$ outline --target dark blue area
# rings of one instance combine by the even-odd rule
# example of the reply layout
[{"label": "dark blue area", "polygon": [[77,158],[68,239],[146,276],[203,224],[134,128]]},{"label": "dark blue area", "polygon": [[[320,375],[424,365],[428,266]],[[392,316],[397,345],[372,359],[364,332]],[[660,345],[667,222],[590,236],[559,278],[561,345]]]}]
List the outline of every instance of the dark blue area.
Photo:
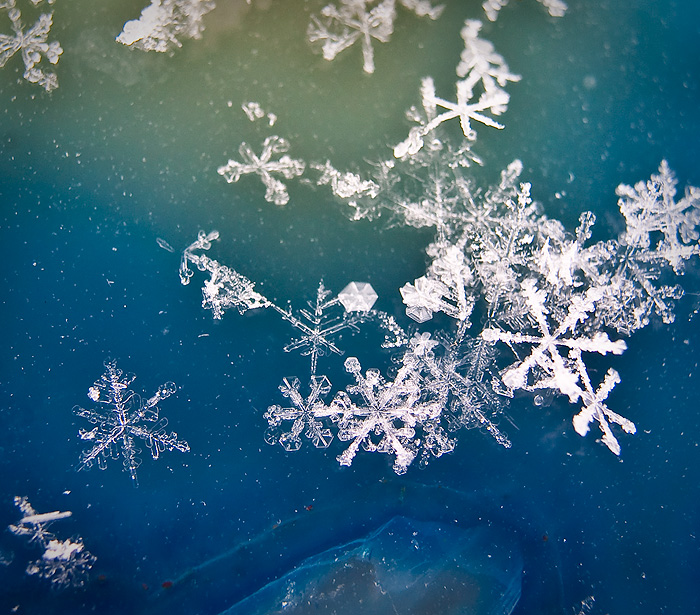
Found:
[{"label": "dark blue area", "polygon": [[[277,388],[283,377],[308,375],[308,358],[281,351],[293,332],[269,312],[230,313],[219,323],[201,308],[200,277],[184,288],[178,278],[179,252],[203,229],[222,233],[210,256],[248,276],[266,296],[299,309],[314,297],[320,278],[335,293],[351,280],[370,281],[380,296],[377,306],[407,323],[397,288],[424,273],[428,231],[349,221],[325,191],[290,180],[290,205],[280,209],[264,201],[258,180],[227,186],[215,171],[244,139],[259,145],[268,127],[250,124],[237,110],[244,97],[255,96],[280,115],[279,133],[296,139],[294,155],[321,161],[331,156],[340,168],[384,156],[405,134],[404,109],[417,101],[417,85],[427,69],[449,85],[460,49],[459,29],[465,18],[481,17],[480,3],[450,2],[442,19],[432,25],[403,15],[411,30],[379,48],[375,76],[360,75],[359,52],[328,66],[302,44],[307,14],[322,7],[300,7],[298,43],[258,41],[274,11],[253,10],[234,33],[240,57],[216,56],[221,34],[189,43],[173,57],[151,57],[128,50],[110,51],[111,37],[146,4],[131,2],[108,9],[65,9],[55,4],[56,35],[67,49],[58,66],[61,87],[49,96],[27,83],[16,83],[16,63],[0,69],[0,457],[0,529],[19,519],[12,497],[26,494],[37,511],[70,510],[73,516],[52,526],[61,539],[80,535],[97,560],[86,588],[57,593],[23,569],[41,553],[7,531],[0,532],[0,576],[0,611],[32,614],[219,613],[311,556],[371,533],[395,515],[471,528],[483,525],[515,537],[523,559],[522,596],[514,615],[576,614],[593,595],[592,613],[698,613],[700,462],[698,405],[700,280],[697,259],[681,281],[686,291],[673,325],[653,325],[629,338],[626,353],[596,367],[600,378],[610,364],[622,375],[608,405],[637,424],[636,436],[620,435],[622,458],[571,428],[572,407],[561,397],[535,407],[530,396],[515,398],[501,424],[514,444],[508,451],[477,431],[461,432],[457,450],[398,479],[384,455],[358,455],[351,468],[338,468],[339,445],[290,453],[264,443],[265,409],[283,401]],[[480,132],[477,150],[486,164],[474,170],[476,183],[487,185],[517,156],[547,214],[573,228],[581,211],[592,209],[598,217],[595,239],[612,238],[623,228],[614,193],[616,185],[646,180],[664,157],[679,177],[679,188],[699,184],[700,9],[695,1],[574,2],[565,18],[552,21],[535,1],[512,1],[495,24],[486,24],[484,33],[524,79],[512,87],[505,131]],[[88,427],[71,409],[90,402],[86,394],[109,356],[137,377],[131,388],[148,397],[165,381],[175,381],[179,391],[160,406],[172,429],[189,442],[191,453],[166,452],[156,463],[145,449],[136,490],[117,459],[104,471],[75,472],[82,449],[77,430]],[[347,354],[386,372],[393,358],[369,332],[342,340]],[[352,100],[379,100],[366,110],[386,132],[352,126],[363,113],[347,117]],[[321,359],[335,391],[349,384],[341,356]],[[416,42],[445,48],[417,59],[415,68],[404,59]],[[94,60],[85,52],[88,39],[116,55]],[[255,65],[285,52],[290,60],[270,68]],[[174,246],[175,254],[158,248],[157,236]],[[338,108],[328,110],[326,97],[338,97]],[[293,107],[295,92],[309,110]],[[595,76],[595,87],[584,88],[585,76]],[[129,67],[129,84],[116,80]]]}]

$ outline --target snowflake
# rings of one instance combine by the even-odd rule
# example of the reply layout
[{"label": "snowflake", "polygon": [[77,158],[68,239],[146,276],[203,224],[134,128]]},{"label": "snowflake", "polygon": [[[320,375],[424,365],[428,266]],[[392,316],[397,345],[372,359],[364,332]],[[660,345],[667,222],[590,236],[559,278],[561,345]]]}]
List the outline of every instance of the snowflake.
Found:
[{"label": "snowflake", "polygon": [[273,155],[282,154],[289,150],[289,142],[278,136],[270,136],[265,139],[260,157],[255,154],[247,143],[243,142],[239,148],[239,152],[244,162],[240,162],[230,159],[226,165],[218,168],[218,173],[224,177],[228,183],[236,183],[242,175],[254,173],[260,176],[266,188],[265,199],[277,205],[284,205],[288,203],[289,197],[285,184],[274,178],[272,174],[280,174],[287,179],[293,178],[302,175],[305,169],[305,162],[293,158],[285,154],[277,159],[273,159]]},{"label": "snowflake", "polygon": [[202,21],[205,14],[215,8],[215,3],[211,0],[152,0],[152,4],[144,8],[139,18],[125,23],[122,31],[115,40],[125,45],[148,51],[165,52],[182,46],[179,38],[201,38],[203,29]]},{"label": "snowflake", "polygon": [[[483,112],[487,111],[496,116],[504,113],[507,109],[510,97],[504,88],[508,81],[520,81],[520,76],[510,73],[503,57],[495,52],[493,44],[478,37],[482,23],[477,20],[467,20],[461,34],[465,44],[457,70],[457,75],[464,78],[456,82],[457,102],[452,102],[437,96],[433,79],[429,77],[423,78],[421,87],[422,115],[415,107],[408,111],[408,117],[420,124],[410,130],[408,138],[394,148],[394,157],[399,158],[415,155],[425,144],[425,137],[433,132],[437,127],[454,118],[459,118],[464,136],[471,141],[476,140],[476,132],[471,125],[471,121],[476,121],[488,126],[500,129],[505,127]],[[481,93],[476,98],[474,89],[478,86]],[[438,108],[446,110],[438,113]]]},{"label": "snowflake", "polygon": [[[16,8],[16,0],[4,0],[0,5],[0,9],[6,9],[14,31],[14,35],[0,34],[0,68],[5,66],[8,60],[20,51],[25,66],[24,79],[42,86],[46,91],[50,91],[58,87],[58,80],[55,73],[46,71],[38,66],[43,58],[52,64],[56,65],[63,50],[58,42],[46,43],[52,24],[53,13],[41,14],[36,22],[29,30],[25,31],[20,10]],[[32,0],[32,4],[37,5],[43,0]]]},{"label": "snowflake", "polygon": [[[436,456],[440,445],[447,439],[438,425],[443,406],[440,400],[423,400],[415,364],[407,363],[402,366],[393,381],[387,382],[376,369],[370,369],[363,376],[359,361],[353,356],[344,361],[346,370],[354,376],[356,384],[348,386],[346,390],[339,392],[331,403],[330,408],[336,415],[338,426],[338,439],[351,444],[337,459],[341,465],[350,466],[360,447],[368,451],[395,455],[393,469],[398,474],[405,473],[417,454],[419,446],[432,446]],[[416,427],[424,430],[426,436],[423,443],[417,436]],[[443,446],[444,451],[451,450],[450,446]]]},{"label": "snowflake", "polygon": [[[300,332],[300,336],[285,346],[283,351],[288,352],[301,349],[301,354],[311,358],[311,375],[316,373],[318,358],[328,353],[342,355],[343,353],[333,341],[333,337],[345,330],[359,331],[359,324],[374,317],[374,313],[369,309],[351,311],[344,307],[339,297],[328,298],[330,294],[321,281],[318,288],[315,303],[309,302],[309,309],[302,309],[298,312],[301,318],[294,315],[290,309],[284,309],[274,304],[270,306],[296,329]],[[344,311],[338,316],[329,316],[328,311],[335,307],[342,307]],[[349,292],[346,286],[345,292]]]},{"label": "snowflake", "polygon": [[[697,227],[700,222],[700,189],[695,187],[686,188],[685,197],[675,202],[677,180],[664,159],[660,164],[658,175],[652,175],[650,181],[637,183],[634,187],[622,184],[618,186],[616,192],[619,197],[619,208],[626,221],[627,228],[620,241],[622,245],[633,251],[642,251],[641,260],[660,259],[667,261],[677,274],[682,272],[684,263],[689,258],[700,253],[700,234]],[[650,250],[653,234],[662,236],[654,249]]]},{"label": "snowflake", "polygon": [[[300,383],[298,378],[284,378],[279,388],[284,397],[288,398],[292,402],[293,408],[284,408],[278,405],[270,406],[264,416],[269,425],[265,438],[268,443],[273,445],[279,443],[286,451],[297,451],[301,446],[302,442],[301,438],[302,434],[312,442],[316,448],[327,448],[333,440],[333,435],[330,429],[322,422],[334,413],[323,403],[322,398],[328,394],[331,389],[331,384],[327,377],[312,375],[310,382],[310,394],[305,400],[300,393]],[[283,421],[294,421],[289,432],[282,432],[282,425]]]},{"label": "snowflake", "polygon": [[200,230],[197,240],[183,251],[180,268],[180,278],[183,285],[188,285],[193,273],[189,266],[191,262],[201,271],[207,271],[211,274],[209,280],[205,281],[202,291],[203,295],[202,306],[206,309],[212,309],[214,319],[222,319],[225,310],[234,307],[242,314],[249,309],[265,307],[271,304],[266,298],[254,290],[254,284],[244,276],[212,259],[203,254],[196,254],[197,250],[210,250],[211,242],[219,238],[219,231],[213,231],[207,234]]},{"label": "snowflake", "polygon": [[506,448],[512,447],[510,441],[491,418],[503,410],[507,402],[508,392],[504,395],[496,392],[489,378],[496,354],[493,344],[479,338],[466,340],[467,325],[461,322],[454,337],[443,335],[438,338],[432,338],[430,333],[416,334],[410,341],[410,349],[406,354],[419,366],[423,393],[440,400],[444,408],[443,417],[449,424],[451,430],[462,428],[478,428],[490,434],[498,443]]},{"label": "snowflake", "polygon": [[[78,470],[89,469],[96,461],[100,469],[106,469],[108,457],[116,458],[121,455],[124,471],[129,473],[134,486],[138,486],[136,470],[142,462],[137,455],[141,452],[134,444],[135,437],[145,441],[154,459],[158,459],[161,452],[176,450],[183,452],[189,451],[189,445],[184,441],[178,440],[175,432],[167,433],[166,429],[168,422],[165,417],[159,419],[159,402],[175,393],[178,388],[170,381],[162,385],[151,398],[143,399],[127,387],[136,378],[132,374],[124,375],[122,371],[116,367],[116,361],[110,360],[105,362],[106,371],[90,390],[89,396],[92,400],[109,407],[106,411],[87,410],[78,406],[74,407],[74,413],[97,426],[90,431],[81,429],[79,433],[80,439],[95,443],[91,448],[83,452]],[[150,427],[143,423],[156,423]]]},{"label": "snowflake", "polygon": [[[496,21],[500,10],[508,4],[510,0],[485,0],[482,5],[482,7],[490,21]],[[548,11],[552,17],[562,17],[568,9],[566,3],[561,0],[538,0]]]},{"label": "snowflake", "polygon": [[[375,69],[372,38],[384,43],[389,41],[393,31],[396,14],[396,0],[382,0],[375,4],[376,0],[340,0],[340,6],[329,4],[321,10],[321,19],[313,15],[307,31],[308,40],[313,44],[322,42],[322,51],[324,59],[331,61],[341,52],[350,47],[360,39],[362,43],[363,70],[371,75]],[[442,12],[443,6],[435,7],[427,0],[400,0],[400,4],[420,16],[427,16],[431,19],[437,19]]]},{"label": "snowflake", "polygon": [[61,590],[70,587],[80,587],[85,584],[88,572],[97,560],[84,546],[81,538],[60,541],[47,527],[54,521],[66,518],[73,514],[69,511],[62,512],[58,511],[37,514],[26,497],[15,496],[14,501],[24,515],[19,522],[7,527],[11,532],[19,536],[27,536],[30,543],[38,544],[45,551],[40,559],[29,563],[26,569],[27,575],[36,575],[51,582],[53,588]]}]

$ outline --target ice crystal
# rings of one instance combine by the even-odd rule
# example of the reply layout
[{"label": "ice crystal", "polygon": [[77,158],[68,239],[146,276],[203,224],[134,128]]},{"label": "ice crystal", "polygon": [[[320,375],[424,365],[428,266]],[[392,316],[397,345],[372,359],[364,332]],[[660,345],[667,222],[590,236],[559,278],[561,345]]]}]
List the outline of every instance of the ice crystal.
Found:
[{"label": "ice crystal", "polygon": [[87,579],[87,575],[97,559],[85,548],[81,538],[59,540],[47,527],[54,521],[72,516],[70,511],[60,512],[36,513],[26,497],[15,496],[14,501],[24,515],[17,524],[8,526],[9,530],[16,535],[28,537],[30,544],[36,544],[44,550],[41,558],[28,564],[25,572],[29,575],[36,575],[49,581],[55,589],[63,589],[69,587],[82,587]]},{"label": "ice crystal", "polygon": [[167,433],[168,420],[164,417],[159,419],[159,403],[177,391],[175,383],[168,382],[160,386],[152,397],[144,399],[128,388],[135,376],[118,369],[114,360],[107,360],[105,364],[106,371],[88,392],[90,399],[105,406],[104,410],[91,410],[76,406],[73,413],[97,426],[90,430],[81,429],[79,433],[80,439],[93,443],[91,448],[84,451],[78,469],[90,469],[95,462],[102,470],[106,469],[108,459],[122,457],[124,471],[128,472],[134,485],[138,486],[137,469],[142,461],[138,456],[141,451],[135,445],[134,439],[144,440],[153,458],[157,460],[162,452],[175,450],[186,452],[190,450],[187,442],[179,440],[175,432]]},{"label": "ice crystal", "polygon": [[115,39],[122,44],[146,51],[166,52],[183,46],[180,39],[187,38],[200,39],[204,28],[202,22],[204,15],[215,7],[213,0],[152,0],[151,4],[144,8],[139,18],[125,23],[122,31]]},{"label": "ice crystal", "polygon": [[510,72],[503,57],[495,51],[491,43],[478,37],[482,23],[477,20],[467,20],[461,32],[465,45],[457,71],[457,75],[464,78],[456,82],[456,103],[437,96],[433,79],[429,77],[423,78],[421,86],[421,94],[422,114],[415,108],[409,110],[408,117],[419,124],[410,130],[408,138],[394,148],[394,157],[399,158],[415,155],[425,144],[425,138],[443,123],[455,118],[459,118],[464,136],[471,141],[476,140],[476,133],[470,122],[475,121],[501,130],[504,126],[485,113],[487,111],[496,116],[503,114],[507,109],[510,97],[504,88],[509,81],[518,81],[521,77]]},{"label": "ice crystal", "polygon": [[[277,205],[284,205],[288,203],[289,197],[285,184],[272,175],[279,174],[288,179],[302,175],[306,166],[303,161],[292,158],[285,153],[289,148],[289,142],[278,136],[270,136],[265,139],[260,156],[256,155],[247,143],[243,142],[239,148],[239,153],[243,161],[241,162],[230,159],[227,164],[218,168],[217,172],[225,178],[228,183],[236,183],[242,175],[254,173],[260,176],[266,188],[265,199]],[[272,158],[279,154],[285,154],[277,158]]]},{"label": "ice crystal", "polygon": [[[46,90],[50,91],[58,87],[58,80],[56,74],[52,72],[47,72],[41,64],[43,57],[51,64],[57,64],[63,51],[59,43],[55,41],[47,43],[48,38],[52,24],[53,13],[42,13],[32,27],[26,30],[22,18],[21,12],[16,6],[16,0],[3,0],[0,4],[0,9],[6,9],[14,35],[0,34],[0,68],[4,67],[11,57],[20,51],[25,68],[23,76],[29,82],[38,84]],[[36,6],[43,0],[32,0],[32,4]]]},{"label": "ice crystal", "polygon": [[[490,21],[496,21],[500,10],[508,4],[510,0],[485,0],[482,5],[482,7]],[[567,4],[561,0],[538,0],[547,10],[552,17],[560,17],[564,15],[568,8]]]},{"label": "ice crystal", "polygon": [[[308,40],[313,44],[320,43],[324,59],[331,61],[341,52],[350,47],[359,40],[362,44],[363,70],[371,75],[375,69],[372,39],[385,43],[389,41],[393,32],[396,13],[396,0],[340,0],[339,6],[330,3],[321,10],[321,17],[312,16],[307,32]],[[443,6],[433,6],[429,0],[399,0],[399,4],[421,16],[426,16],[433,20],[438,18],[442,12]]]}]

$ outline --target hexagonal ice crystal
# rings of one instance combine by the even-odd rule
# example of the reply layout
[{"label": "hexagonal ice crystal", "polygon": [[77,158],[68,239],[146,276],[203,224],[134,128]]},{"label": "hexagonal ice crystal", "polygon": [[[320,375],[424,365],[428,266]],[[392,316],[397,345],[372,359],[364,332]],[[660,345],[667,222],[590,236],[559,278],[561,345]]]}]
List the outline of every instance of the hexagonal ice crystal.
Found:
[{"label": "hexagonal ice crystal", "polygon": [[378,297],[371,284],[362,282],[351,282],[338,294],[338,299],[344,307],[347,312],[356,311],[368,311],[372,308]]}]

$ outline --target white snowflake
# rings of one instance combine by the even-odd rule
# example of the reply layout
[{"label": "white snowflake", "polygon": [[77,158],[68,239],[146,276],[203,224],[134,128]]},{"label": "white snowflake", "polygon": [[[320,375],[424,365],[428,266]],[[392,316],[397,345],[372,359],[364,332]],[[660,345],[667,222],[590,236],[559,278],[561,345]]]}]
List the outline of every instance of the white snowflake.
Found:
[{"label": "white snowflake", "polygon": [[216,6],[213,0],[152,0],[151,4],[144,8],[139,18],[125,23],[122,31],[115,39],[122,44],[146,51],[166,52],[183,46],[180,39],[185,38],[200,39],[204,28],[202,22],[204,16]]},{"label": "white snowflake", "polygon": [[[500,10],[508,4],[510,0],[485,0],[482,5],[482,7],[490,21],[496,21]],[[552,17],[562,17],[566,12],[568,8],[567,4],[561,0],[538,0],[548,11]]]},{"label": "white snowflake", "polygon": [[[3,0],[0,4],[0,9],[6,9],[15,35],[0,34],[0,68],[4,66],[11,57],[20,52],[25,66],[24,79],[42,86],[46,91],[50,91],[58,87],[58,80],[55,73],[46,71],[40,64],[43,57],[51,64],[57,64],[63,51],[59,43],[55,41],[47,43],[48,36],[52,25],[53,13],[41,14],[33,26],[25,31],[20,10],[16,6],[16,0]],[[42,0],[31,0],[36,7]]]},{"label": "white snowflake", "polygon": [[[434,81],[430,76],[422,79],[421,92],[422,115],[415,107],[408,111],[408,117],[420,124],[410,130],[408,138],[394,148],[394,157],[399,158],[415,155],[425,144],[425,138],[443,123],[455,118],[459,118],[464,136],[471,141],[476,140],[476,132],[471,125],[472,120],[488,126],[500,129],[505,127],[484,113],[487,111],[496,116],[503,114],[507,109],[510,97],[504,88],[508,82],[520,81],[520,76],[510,72],[503,57],[495,51],[493,44],[478,37],[482,24],[479,20],[467,20],[461,32],[465,45],[460,62],[457,67],[457,75],[464,78],[456,82],[457,102],[451,102],[436,95]],[[479,92],[478,97],[474,89],[478,87]]]},{"label": "white snowflake", "polygon": [[[103,404],[108,408],[104,411],[90,410],[77,406],[73,408],[74,413],[97,426],[90,430],[79,430],[80,439],[94,443],[92,447],[82,453],[78,470],[89,469],[96,462],[101,469],[106,469],[108,459],[122,457],[124,471],[129,473],[134,486],[138,486],[137,469],[142,462],[137,456],[141,451],[135,445],[134,438],[143,440],[149,448],[153,459],[158,459],[162,452],[175,450],[186,452],[190,450],[186,441],[178,440],[176,432],[167,433],[166,429],[168,422],[165,417],[159,419],[159,403],[177,391],[175,383],[169,382],[162,385],[151,398],[143,399],[127,387],[136,377],[131,374],[125,375],[122,370],[117,368],[115,360],[107,360],[105,364],[106,371],[94,384],[88,397],[94,400],[94,388],[99,390],[98,403]],[[151,427],[145,423],[155,423]]]},{"label": "white snowflake", "polygon": [[[313,44],[322,43],[322,51],[324,59],[331,61],[341,52],[360,40],[362,45],[363,63],[363,70],[371,75],[375,69],[372,39],[385,43],[389,41],[393,32],[396,13],[396,0],[340,0],[339,6],[330,3],[321,10],[321,19],[313,15],[307,31],[308,40]],[[444,7],[434,7],[429,0],[399,0],[401,5],[421,16],[426,16],[433,20],[439,17]]]},{"label": "white snowflake", "polygon": [[80,587],[84,585],[89,571],[97,559],[84,546],[81,538],[59,540],[47,527],[56,520],[65,519],[73,514],[69,511],[62,512],[36,513],[26,497],[15,496],[14,501],[24,515],[17,524],[13,524],[7,527],[15,535],[28,537],[29,543],[39,545],[44,551],[41,558],[28,564],[25,572],[29,575],[35,575],[48,580],[54,589],[64,589],[68,587]]},{"label": "white snowflake", "polygon": [[[260,176],[266,188],[265,199],[277,205],[284,205],[288,203],[289,197],[285,184],[275,178],[272,174],[279,174],[288,180],[302,175],[305,169],[305,163],[300,160],[294,159],[284,153],[289,150],[289,142],[278,136],[270,136],[265,139],[260,156],[256,155],[247,143],[241,143],[239,150],[242,162],[230,159],[227,164],[218,168],[217,172],[225,178],[228,183],[236,183],[242,175],[254,173]],[[279,154],[285,154],[276,159],[272,157]]]},{"label": "white snowflake", "polygon": [[421,441],[416,430],[423,427],[430,436],[425,444],[434,442],[434,437],[438,432],[435,427],[440,418],[443,406],[439,400],[423,400],[415,364],[403,364],[394,380],[387,382],[376,369],[369,369],[363,376],[359,361],[353,356],[345,361],[346,370],[355,378],[356,384],[347,386],[347,392],[341,391],[335,397],[330,406],[337,416],[339,441],[350,442],[349,446],[337,459],[341,465],[351,465],[360,447],[367,451],[394,455],[394,471],[398,474],[405,473],[417,454]]}]

